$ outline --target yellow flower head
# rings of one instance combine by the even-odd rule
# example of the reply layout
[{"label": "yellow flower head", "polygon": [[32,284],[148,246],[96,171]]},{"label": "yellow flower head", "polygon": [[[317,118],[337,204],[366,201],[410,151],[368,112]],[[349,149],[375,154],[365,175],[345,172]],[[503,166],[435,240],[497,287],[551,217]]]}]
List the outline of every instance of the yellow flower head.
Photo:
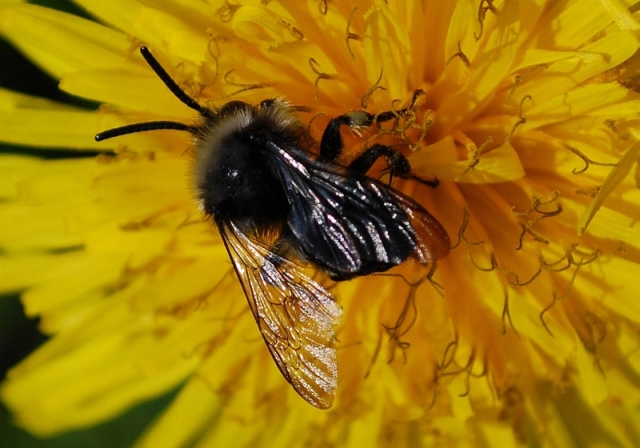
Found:
[{"label": "yellow flower head", "polygon": [[[98,157],[47,160],[15,155],[0,156],[0,291],[20,291],[28,314],[41,317],[41,329],[52,338],[10,372],[0,391],[19,425],[44,436],[109,419],[143,400],[180,388],[169,409],[139,440],[139,446],[394,446],[639,445],[640,367],[639,234],[640,76],[638,7],[629,0],[289,1],[77,0],[99,23],[17,1],[0,2],[0,34],[59,81],[63,91],[104,104],[94,112],[0,89],[0,139],[9,143],[102,152]],[[440,180],[437,188],[394,178],[392,184],[431,212],[451,236],[451,254],[427,266],[409,262],[387,273],[339,283],[330,289],[343,311],[334,346],[338,354],[338,384],[334,406],[323,412],[303,401],[282,377],[266,349],[216,228],[200,212],[192,189],[192,144],[187,133],[163,131],[132,134],[97,143],[94,134],[121,125],[159,120],[193,124],[199,117],[175,98],[139,56],[138,47],[145,44],[182,89],[204,106],[214,108],[234,99],[254,104],[277,97],[295,106],[316,142],[332,117],[361,109],[371,114],[407,108],[401,119],[342,133],[347,143],[340,161],[347,164],[374,142],[390,145],[407,156],[417,177]],[[370,171],[377,177],[384,164]]]}]

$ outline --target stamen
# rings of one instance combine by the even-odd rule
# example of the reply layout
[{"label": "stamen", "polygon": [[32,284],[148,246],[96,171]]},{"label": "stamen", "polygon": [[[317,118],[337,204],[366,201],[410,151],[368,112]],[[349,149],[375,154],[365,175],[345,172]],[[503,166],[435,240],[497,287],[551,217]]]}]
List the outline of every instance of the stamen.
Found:
[{"label": "stamen", "polygon": [[381,325],[381,331],[380,329],[379,335],[373,355],[366,372],[364,378],[368,378],[374,365],[375,364],[380,353],[381,352],[382,340],[384,333],[384,327],[385,326]]},{"label": "stamen", "polygon": [[395,324],[391,327],[384,326],[389,336],[389,347],[390,355],[387,363],[391,363],[395,358],[396,347],[402,351],[403,357],[406,363],[406,351],[411,345],[407,342],[401,339],[405,336],[414,325],[418,317],[418,311],[416,301],[416,291],[426,279],[422,279],[417,282],[410,285],[410,289],[402,310]]},{"label": "stamen", "polygon": [[[560,214],[563,210],[562,204],[556,204],[556,202],[560,196],[560,191],[555,189],[552,193],[552,198],[547,201],[543,201],[539,198],[534,196],[533,199],[533,211],[544,215],[544,218],[556,216]],[[541,207],[545,207],[552,204],[556,205],[556,210],[546,211],[542,210]]]},{"label": "stamen", "polygon": [[522,282],[520,282],[518,278],[516,282],[509,282],[510,285],[515,286],[521,287],[523,286],[527,286],[533,282],[542,272],[543,270],[541,266],[539,266],[537,272],[533,274],[533,275],[529,280]]},{"label": "stamen", "polygon": [[346,33],[345,42],[349,52],[353,60],[355,60],[355,56],[350,45],[351,40],[363,41],[361,36],[350,31],[352,21],[355,13],[359,9],[356,6],[352,11],[348,20],[346,28]]},{"label": "stamen", "polygon": [[[506,281],[507,284],[518,286],[523,285],[520,282],[518,274],[512,271],[507,269],[500,266],[497,260],[495,253],[491,252],[490,255],[490,267],[482,267],[476,263],[471,252],[469,250],[467,253],[472,265],[479,270],[486,273],[493,272],[497,272],[501,274],[501,278]],[[509,280],[509,277],[511,277],[516,280]]]},{"label": "stamen", "polygon": [[[539,198],[534,196],[532,199],[532,208],[522,212],[517,211],[514,206],[511,211],[515,216],[526,216],[533,213],[540,215],[531,220],[526,223],[518,223],[521,227],[522,231],[519,238],[519,243],[515,250],[521,250],[523,246],[523,239],[526,233],[530,235],[537,241],[546,244],[550,243],[548,240],[537,234],[532,231],[532,227],[541,220],[557,216],[563,211],[563,207],[561,203],[556,203],[560,195],[560,191],[556,190],[552,193],[552,197],[547,201],[543,201]],[[553,204],[556,206],[555,210],[546,211],[542,208]]]},{"label": "stamen", "polygon": [[605,340],[607,331],[606,326],[603,320],[591,312],[587,311],[585,314],[585,319],[590,327],[592,333],[593,339],[595,343],[601,343]]},{"label": "stamen", "polygon": [[388,90],[384,87],[379,85],[383,75],[383,71],[381,68],[380,74],[373,86],[372,86],[366,91],[361,100],[361,105],[362,109],[366,110],[368,105],[368,102],[370,98],[375,91],[379,89],[382,90]]},{"label": "stamen", "polygon": [[526,224],[520,223],[519,224],[522,230],[519,236],[519,243],[515,250],[518,251],[523,248],[524,238],[525,235],[528,234],[533,237],[535,241],[545,244],[550,244],[550,241],[532,231],[531,228],[537,221],[530,221]]},{"label": "stamen", "polygon": [[507,95],[506,99],[504,104],[508,106],[510,103],[511,98],[517,88],[518,88],[524,77],[520,74],[516,74],[514,78],[514,83],[509,92]]},{"label": "stamen", "polygon": [[444,351],[441,362],[436,364],[437,368],[442,371],[446,370],[454,361],[455,357],[459,344],[458,336],[456,333],[455,339],[447,345]]},{"label": "stamen", "polygon": [[490,253],[490,267],[486,268],[484,268],[478,265],[473,258],[473,256],[470,251],[469,253],[468,251],[468,255],[471,262],[474,267],[483,272],[492,272],[497,269],[497,261],[494,253]]},{"label": "stamen", "polygon": [[583,153],[577,149],[573,147],[567,143],[563,143],[564,148],[575,154],[577,156],[582,159],[585,164],[584,168],[580,169],[573,169],[572,172],[574,174],[581,174],[587,171],[591,165],[615,167],[618,164],[614,163],[608,163],[598,162],[594,161],[588,157]]},{"label": "stamen", "polygon": [[476,42],[480,40],[483,34],[484,27],[484,23],[486,16],[487,12],[490,11],[495,15],[499,12],[493,4],[493,0],[481,0],[478,11],[478,16],[477,16],[480,27],[480,32],[477,34],[474,33],[474,35]]},{"label": "stamen", "polygon": [[523,423],[526,411],[524,397],[521,391],[514,386],[510,386],[502,393],[498,394],[504,404],[504,407],[497,417],[503,421],[509,421],[512,427],[513,427],[514,435],[519,444],[526,445],[526,437],[524,434]]},{"label": "stamen", "polygon": [[409,288],[408,294],[396,322],[391,327],[384,324],[380,325],[383,330],[380,335],[365,377],[369,375],[382,349],[382,342],[383,332],[389,336],[387,349],[388,353],[387,363],[392,363],[396,357],[397,350],[401,351],[404,362],[407,363],[407,351],[412,345],[402,338],[413,328],[418,318],[418,309],[416,301],[418,288],[427,280],[436,288],[444,288],[432,279],[436,271],[436,263],[432,263],[429,274],[415,282],[411,282],[401,275],[395,274],[379,274],[379,276],[400,278]]},{"label": "stamen", "polygon": [[318,102],[320,101],[319,96],[319,84],[320,80],[330,80],[334,78],[330,75],[325,73],[320,72],[316,67],[319,63],[313,58],[309,58],[309,65],[311,69],[317,76],[316,80],[314,82],[315,101]]},{"label": "stamen", "polygon": [[[470,379],[472,378],[479,379],[486,376],[488,372],[488,363],[486,358],[482,362],[483,370],[479,373],[474,373],[472,369],[473,365],[469,365],[469,367],[466,371],[465,381],[466,391],[458,396],[462,397],[467,397],[470,393],[471,384]],[[475,358],[475,353],[474,356]]]},{"label": "stamen", "polygon": [[[544,315],[558,302],[566,298],[572,289],[574,283],[580,268],[597,260],[600,255],[600,251],[588,252],[583,251],[578,248],[578,244],[574,244],[569,249],[564,256],[554,262],[549,263],[542,257],[540,257],[541,268],[552,273],[559,273],[567,270],[574,266],[575,268],[568,283],[566,290],[562,295],[558,296],[556,292],[553,293],[552,302],[541,311],[539,318],[549,335],[554,336],[544,319]],[[579,259],[576,259],[575,255],[579,256]],[[565,264],[558,267],[561,263]]]},{"label": "stamen", "polygon": [[[525,216],[532,213],[538,213],[550,216],[555,216],[559,214],[562,210],[561,204],[555,204],[560,196],[560,190],[555,190],[551,193],[551,197],[548,201],[544,201],[536,196],[531,197],[532,203],[532,208],[525,211],[517,211],[515,206],[511,208],[512,213],[518,216]],[[540,209],[542,208],[552,204],[556,205],[556,210],[550,211],[546,211]]]},{"label": "stamen", "polygon": [[277,21],[278,25],[279,25],[288,30],[291,35],[297,40],[299,41],[303,40],[305,36],[304,35],[298,28],[294,26],[290,23],[281,18]]},{"label": "stamen", "polygon": [[440,376],[440,378],[443,378],[449,376],[455,376],[463,373],[468,371],[470,365],[473,365],[473,363],[475,359],[475,351],[472,351],[464,367],[460,367],[456,370],[447,372],[443,372]]},{"label": "stamen", "polygon": [[431,264],[430,270],[426,277],[427,281],[433,286],[435,291],[440,295],[440,297],[444,298],[444,286],[439,283],[433,279],[434,276],[437,270],[437,261],[434,260]]},{"label": "stamen", "polygon": [[627,132],[623,132],[619,130],[617,126],[618,122],[612,119],[608,119],[604,121],[605,126],[607,126],[617,137],[619,139],[623,141],[628,139],[632,136]]},{"label": "stamen", "polygon": [[[423,116],[423,120],[421,124],[417,123],[417,112],[419,108],[418,102],[419,98],[424,98],[427,94],[421,89],[417,89],[413,94],[410,106],[403,115],[405,119],[404,126],[398,130],[405,143],[409,146],[410,150],[414,152],[419,149],[434,121],[433,115],[433,111],[429,110],[425,111]],[[420,134],[418,138],[415,142],[412,143],[407,133],[411,129],[420,129]]]},{"label": "stamen", "polygon": [[506,335],[507,327],[507,319],[510,327],[514,330],[516,337],[520,338],[519,334],[513,322],[512,317],[510,312],[509,299],[509,292],[508,288],[505,288],[504,293],[505,297],[504,298],[502,316],[501,314],[502,326],[503,324],[502,333]]},{"label": "stamen", "polygon": [[470,222],[470,214],[466,206],[463,210],[463,221],[458,232],[458,242],[450,248],[453,250],[458,247],[463,241],[467,244],[474,246],[485,244],[483,240],[474,242],[470,241],[466,238],[465,233],[467,229]]},{"label": "stamen", "polygon": [[527,78],[537,69],[541,67],[549,68],[547,64],[539,64],[533,66],[523,74],[516,74],[514,77],[514,84],[511,88],[509,92],[505,101],[505,105],[509,105],[512,96],[523,81]]},{"label": "stamen", "polygon": [[318,3],[318,7],[319,11],[322,15],[326,15],[328,11],[328,0],[320,0]]},{"label": "stamen", "polygon": [[232,86],[241,87],[240,89],[235,91],[228,94],[223,95],[217,98],[219,100],[225,99],[239,94],[247,91],[260,89],[262,88],[271,87],[271,84],[267,83],[253,83],[255,84],[247,83],[240,83],[230,80],[229,77],[235,69],[231,69],[224,74],[223,80],[228,84]]},{"label": "stamen", "polygon": [[521,99],[518,112],[518,119],[517,121],[512,128],[506,140],[506,143],[510,143],[513,136],[517,128],[521,125],[525,123],[526,123],[526,119],[522,114],[522,110],[524,101],[528,99],[530,100],[532,99],[531,95],[527,95]]},{"label": "stamen", "polygon": [[448,361],[444,365],[444,358],[442,365],[437,365],[438,370],[434,379],[434,382],[437,386],[442,378],[461,375],[465,375],[465,391],[458,396],[463,397],[467,396],[470,392],[470,379],[472,378],[479,379],[486,376],[488,372],[488,364],[486,358],[482,361],[482,371],[478,373],[473,373],[473,368],[476,363],[477,358],[475,350],[471,351],[464,366],[460,367],[456,370],[452,371],[444,371],[449,367],[453,365],[455,361],[455,354],[458,346],[457,335],[456,340],[448,345],[447,349],[445,351],[445,356],[448,356],[448,352],[453,348],[453,352]]},{"label": "stamen", "polygon": [[458,52],[457,52],[450,57],[445,64],[445,66],[448,66],[451,61],[457,57],[460,58],[464,65],[468,68],[471,66],[470,62],[468,58],[463,52],[461,49],[461,45],[459,41],[458,44]]},{"label": "stamen", "polygon": [[[213,81],[208,85],[210,86],[214,85],[218,78],[219,74],[219,58],[221,54],[221,51],[218,43],[227,39],[216,33],[212,28],[207,29],[207,34],[209,34],[209,40],[207,46],[207,50],[209,54],[213,59],[214,65],[214,76]],[[212,43],[215,47],[215,52],[212,48]]]},{"label": "stamen", "polygon": [[[601,254],[602,253],[598,250],[591,252],[587,252],[579,249],[577,244],[571,245],[571,259],[573,264],[577,266],[584,266],[589,264],[593,262],[598,259]],[[580,261],[576,261],[573,255],[576,254],[580,256]]]},{"label": "stamen", "polygon": [[227,23],[231,21],[235,13],[242,5],[233,5],[228,2],[228,0],[225,0],[225,5],[218,9],[216,13],[220,16],[220,18],[223,23]]},{"label": "stamen", "polygon": [[[429,110],[425,111],[422,123],[417,123],[417,111],[419,108],[418,99],[426,95],[422,89],[416,89],[412,97],[410,106],[406,108],[398,108],[396,104],[401,101],[397,99],[392,100],[391,111],[381,111],[375,114],[373,121],[378,132],[366,140],[365,146],[385,135],[401,139],[403,144],[407,145],[411,151],[416,151],[421,145],[434,122],[433,115],[433,111]],[[420,129],[420,134],[415,141],[411,141],[408,131],[412,129]],[[380,117],[390,112],[396,117],[392,120],[380,120]],[[391,123],[390,127],[383,126],[385,122]]]},{"label": "stamen", "polygon": [[[594,353],[595,357],[594,363],[603,375],[605,375],[600,362],[601,346],[605,339],[607,334],[606,323],[599,317],[592,312],[586,311],[584,317],[585,323],[589,330],[591,341],[590,340],[591,349]],[[588,344],[584,341],[586,346]]]},{"label": "stamen", "polygon": [[592,198],[595,198],[601,188],[601,186],[594,186],[589,188],[583,189],[577,189],[576,188],[575,193],[588,196]]},{"label": "stamen", "polygon": [[464,176],[475,168],[480,162],[480,156],[488,145],[493,142],[493,137],[490,136],[479,148],[477,147],[472,148],[472,152],[470,161],[466,168],[462,172],[462,173],[455,178],[455,182],[461,181]]}]

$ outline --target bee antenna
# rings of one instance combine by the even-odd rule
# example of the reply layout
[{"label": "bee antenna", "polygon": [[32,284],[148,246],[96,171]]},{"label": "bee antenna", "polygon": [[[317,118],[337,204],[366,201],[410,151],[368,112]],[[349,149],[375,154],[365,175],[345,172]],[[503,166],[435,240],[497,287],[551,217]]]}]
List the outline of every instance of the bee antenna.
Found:
[{"label": "bee antenna", "polygon": [[154,121],[150,122],[146,122],[133,124],[106,130],[95,135],[95,140],[99,142],[111,138],[134,133],[159,130],[177,130],[190,132],[194,132],[195,128],[184,123],[169,121]]},{"label": "bee antenna", "polygon": [[[127,125],[111,129],[99,133],[94,136],[96,141],[101,141],[115,137],[134,133],[159,130],[174,130],[185,131],[195,133],[197,128],[183,123],[171,121],[152,121]],[[161,65],[146,46],[141,46],[140,52],[148,64],[151,68],[173,94],[184,104],[190,108],[197,111],[204,116],[209,116],[209,110],[199,104],[182,90]]]},{"label": "bee antenna", "polygon": [[208,115],[208,109],[200,105],[192,98],[183,91],[164,69],[146,46],[140,47],[140,52],[148,64],[156,74],[163,82],[170,91],[184,104],[190,108],[195,110],[204,115]]}]

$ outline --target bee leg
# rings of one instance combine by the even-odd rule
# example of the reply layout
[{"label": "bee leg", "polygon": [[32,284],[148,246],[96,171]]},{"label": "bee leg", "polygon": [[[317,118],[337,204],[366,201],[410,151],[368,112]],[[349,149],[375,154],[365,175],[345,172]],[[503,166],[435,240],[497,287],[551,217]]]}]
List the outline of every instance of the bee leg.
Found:
[{"label": "bee leg", "polygon": [[327,161],[335,161],[343,150],[344,144],[340,129],[342,125],[354,128],[361,127],[369,127],[375,123],[379,123],[398,118],[406,109],[398,111],[390,111],[384,112],[374,115],[361,110],[354,111],[332,118],[323,133],[320,146],[320,156]]},{"label": "bee leg", "polygon": [[436,187],[439,182],[437,178],[431,179],[424,179],[415,175],[411,171],[411,167],[409,162],[403,154],[394,148],[380,144],[374,144],[353,161],[348,167],[353,170],[365,174],[380,157],[385,157],[388,165],[388,169],[392,177],[395,176],[406,179],[412,179],[431,187]]},{"label": "bee leg", "polygon": [[425,94],[424,90],[416,89],[413,94],[410,107],[394,111],[387,111],[376,114],[371,114],[362,110],[352,111],[334,118],[330,120],[322,135],[320,146],[320,156],[327,161],[335,161],[343,150],[344,144],[340,131],[340,126],[359,127],[369,127],[374,124],[381,123],[402,117],[414,107],[419,97]]},{"label": "bee leg", "polygon": [[385,157],[387,161],[389,171],[391,175],[406,178],[410,176],[411,172],[411,167],[405,156],[395,149],[385,145],[379,144],[375,144],[365,150],[361,155],[351,162],[348,168],[361,173],[366,173],[380,157]]},{"label": "bee leg", "polygon": [[[344,147],[344,142],[340,130],[340,126],[356,126],[358,118],[353,116],[356,113],[353,112],[335,117],[330,120],[322,135],[320,146],[320,157],[328,161],[335,161],[342,151]],[[370,114],[364,112],[358,112],[365,117]]]}]

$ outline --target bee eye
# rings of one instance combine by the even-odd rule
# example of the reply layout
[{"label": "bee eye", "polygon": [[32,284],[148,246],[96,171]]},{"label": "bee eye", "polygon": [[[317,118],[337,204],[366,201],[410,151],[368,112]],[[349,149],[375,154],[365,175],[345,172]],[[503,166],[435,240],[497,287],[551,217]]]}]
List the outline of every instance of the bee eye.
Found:
[{"label": "bee eye", "polygon": [[265,138],[263,134],[259,132],[249,131],[245,134],[250,144],[254,145],[258,145],[264,142]]}]

